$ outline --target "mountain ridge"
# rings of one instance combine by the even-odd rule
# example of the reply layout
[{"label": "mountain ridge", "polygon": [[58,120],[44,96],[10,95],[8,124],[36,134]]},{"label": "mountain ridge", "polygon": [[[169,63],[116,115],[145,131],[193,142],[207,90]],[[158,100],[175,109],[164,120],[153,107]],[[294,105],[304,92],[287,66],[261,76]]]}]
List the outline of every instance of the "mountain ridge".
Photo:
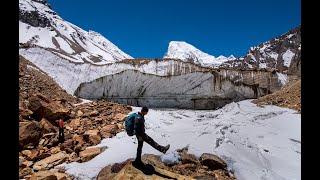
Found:
[{"label": "mountain ridge", "polygon": [[36,46],[44,48],[63,58],[76,62],[86,62],[94,64],[104,64],[111,63],[125,59],[132,59],[132,57],[125,53],[110,41],[99,33],[95,32],[92,30],[86,31],[60,17],[56,12],[52,10],[49,4],[44,0],[19,0],[19,41],[20,47],[29,47]]}]

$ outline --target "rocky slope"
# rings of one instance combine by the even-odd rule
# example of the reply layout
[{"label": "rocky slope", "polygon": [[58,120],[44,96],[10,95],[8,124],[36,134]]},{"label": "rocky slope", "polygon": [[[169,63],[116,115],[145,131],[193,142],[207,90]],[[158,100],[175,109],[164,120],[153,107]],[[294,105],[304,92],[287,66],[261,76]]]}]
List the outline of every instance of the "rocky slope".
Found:
[{"label": "rocky slope", "polygon": [[147,164],[145,168],[138,169],[134,167],[131,163],[133,159],[129,159],[123,162],[107,166],[101,170],[97,177],[97,180],[114,179],[112,180],[129,179],[151,179],[155,180],[168,179],[206,179],[227,180],[231,180],[236,179],[232,173],[227,170],[227,164],[222,159],[215,155],[206,153],[202,154],[199,159],[194,154],[189,154],[187,149],[179,149],[177,155],[180,158],[175,162],[163,161],[160,156],[151,154],[144,154],[142,157],[142,161]]},{"label": "rocky slope", "polygon": [[171,41],[169,44],[168,49],[164,57],[165,58],[180,59],[187,62],[192,62],[199,65],[206,67],[216,67],[226,61],[231,61],[236,59],[232,54],[228,57],[226,57],[221,55],[217,57],[213,56],[201,51],[192,45],[182,41]]},{"label": "rocky slope", "polygon": [[107,39],[97,32],[91,31],[86,31],[61,18],[56,12],[52,10],[46,0],[19,0],[19,43],[21,48],[35,47],[35,46],[43,48],[67,60],[79,63],[83,62],[95,64],[105,64],[115,62],[124,59],[133,58],[121,50]]},{"label": "rocky slope", "polygon": [[228,61],[221,64],[221,67],[237,68],[244,69],[276,69],[280,72],[293,75],[301,75],[301,27],[299,26],[282,35],[272,39],[257,46],[251,47],[249,51],[245,56],[233,61]]},{"label": "rocky slope", "polygon": [[[19,64],[19,178],[25,178],[38,179],[43,176],[60,176],[66,177],[68,176],[51,168],[64,162],[71,162],[75,161],[82,162],[89,160],[103,151],[103,148],[91,148],[89,147],[100,143],[102,138],[111,137],[123,130],[122,122],[127,113],[131,111],[131,107],[103,101],[80,103],[80,100],[70,95],[55,83],[52,78],[42,71],[36,66],[22,57],[20,57]],[[60,118],[65,119],[65,143],[58,143],[58,130],[56,120]]]},{"label": "rocky slope", "polygon": [[284,86],[282,89],[271,94],[261,97],[257,99],[253,100],[253,102],[258,104],[259,105],[276,105],[281,107],[285,107],[297,110],[299,112],[301,112],[301,80],[293,80],[293,81]]}]

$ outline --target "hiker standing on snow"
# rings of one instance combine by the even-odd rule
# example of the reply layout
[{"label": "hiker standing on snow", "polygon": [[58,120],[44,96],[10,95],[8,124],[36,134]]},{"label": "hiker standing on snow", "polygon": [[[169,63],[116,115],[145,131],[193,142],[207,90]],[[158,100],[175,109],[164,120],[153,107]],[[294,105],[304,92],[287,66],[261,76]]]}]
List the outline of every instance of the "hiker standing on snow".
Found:
[{"label": "hiker standing on snow", "polygon": [[138,167],[143,166],[141,159],[142,150],[143,144],[144,141],[159,151],[165,154],[169,148],[171,146],[169,145],[165,146],[161,146],[145,133],[145,124],[144,126],[145,121],[144,116],[148,113],[148,109],[147,107],[143,107],[140,112],[131,114],[126,120],[125,123],[126,130],[128,135],[131,136],[136,135],[138,142],[137,152],[135,161],[133,163],[134,166]]},{"label": "hiker standing on snow", "polygon": [[59,134],[59,142],[62,143],[64,142],[64,122],[62,118],[58,120],[59,132],[58,136]]}]

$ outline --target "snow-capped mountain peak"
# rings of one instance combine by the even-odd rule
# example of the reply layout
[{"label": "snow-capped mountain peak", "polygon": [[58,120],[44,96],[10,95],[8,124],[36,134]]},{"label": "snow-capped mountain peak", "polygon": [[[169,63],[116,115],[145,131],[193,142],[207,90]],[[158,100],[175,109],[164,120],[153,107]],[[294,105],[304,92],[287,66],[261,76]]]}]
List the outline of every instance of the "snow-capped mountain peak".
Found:
[{"label": "snow-capped mountain peak", "polygon": [[235,59],[236,58],[232,55],[228,57],[223,56],[221,55],[217,57],[211,55],[204,52],[203,52],[192,45],[186,42],[182,41],[171,41],[169,44],[167,52],[164,57],[165,58],[182,59],[180,60],[186,61],[190,61],[203,66],[211,66],[213,67],[218,66],[222,63],[226,61]]},{"label": "snow-capped mountain peak", "polygon": [[132,57],[122,51],[115,45],[99,33],[90,30],[88,32],[73,24],[64,20],[52,10],[46,0],[19,0],[19,42],[22,47],[31,47],[35,46],[44,48],[65,59],[75,62],[88,62],[94,64],[105,64],[123,60],[124,59],[132,59]]}]

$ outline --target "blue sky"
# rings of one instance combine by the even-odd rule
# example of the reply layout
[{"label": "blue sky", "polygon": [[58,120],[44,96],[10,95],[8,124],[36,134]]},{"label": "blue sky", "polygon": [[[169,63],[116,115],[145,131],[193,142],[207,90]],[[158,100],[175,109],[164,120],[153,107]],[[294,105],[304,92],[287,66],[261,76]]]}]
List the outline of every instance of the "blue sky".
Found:
[{"label": "blue sky", "polygon": [[274,37],[280,35],[301,24],[301,5],[300,0],[270,0],[266,1],[258,0],[112,0],[48,0],[52,7],[62,18],[86,30],[92,30],[99,32],[125,52],[134,57],[162,57],[167,50],[168,44],[172,40],[188,42],[203,51],[215,56],[232,54],[238,57],[246,54],[250,46],[257,45]]}]

